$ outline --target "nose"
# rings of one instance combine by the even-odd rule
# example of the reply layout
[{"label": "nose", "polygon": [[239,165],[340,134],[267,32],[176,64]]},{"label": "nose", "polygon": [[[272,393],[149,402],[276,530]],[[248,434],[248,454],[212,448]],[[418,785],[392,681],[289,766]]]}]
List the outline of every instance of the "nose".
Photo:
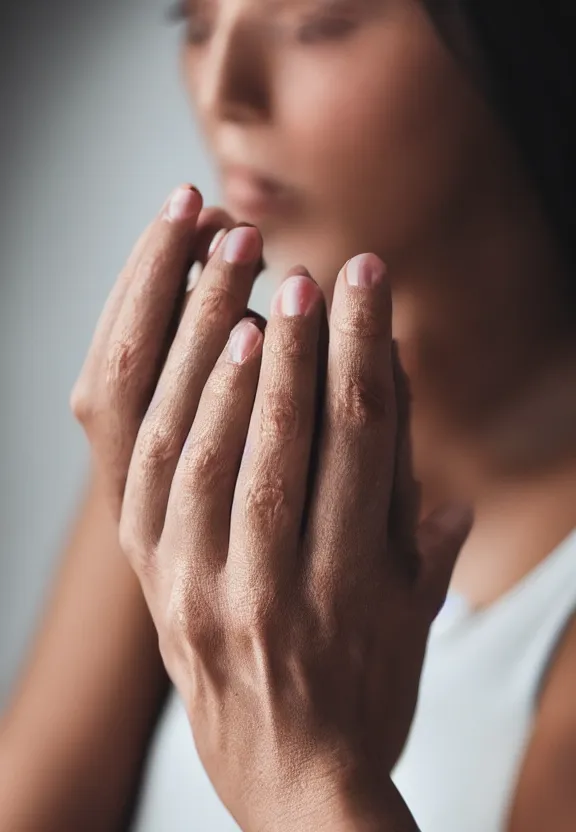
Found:
[{"label": "nose", "polygon": [[217,28],[204,61],[197,91],[197,102],[201,115],[209,122],[257,123],[269,120],[271,115],[270,74],[270,63],[265,34],[256,21],[244,18],[223,23]]}]

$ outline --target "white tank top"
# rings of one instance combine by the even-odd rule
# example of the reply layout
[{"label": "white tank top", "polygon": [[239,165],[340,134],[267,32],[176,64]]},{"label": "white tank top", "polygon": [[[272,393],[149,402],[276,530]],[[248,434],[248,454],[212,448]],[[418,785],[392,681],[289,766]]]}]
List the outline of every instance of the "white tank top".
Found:
[{"label": "white tank top", "polygon": [[417,712],[408,744],[394,774],[394,779],[423,832],[504,832],[521,767],[536,717],[539,691],[556,646],[576,610],[576,531],[552,554],[509,592],[484,611],[468,612],[465,604],[447,605],[433,625],[424,669]]},{"label": "white tank top", "polygon": [[[503,832],[525,751],[532,733],[541,683],[559,640],[576,609],[576,531],[516,587],[487,609],[474,614],[459,599],[451,597],[432,628],[422,679],[419,703],[409,742],[393,776],[423,832]],[[185,711],[177,697],[173,696],[159,725],[146,771],[134,832],[238,832],[238,828],[216,796],[195,751]]]}]

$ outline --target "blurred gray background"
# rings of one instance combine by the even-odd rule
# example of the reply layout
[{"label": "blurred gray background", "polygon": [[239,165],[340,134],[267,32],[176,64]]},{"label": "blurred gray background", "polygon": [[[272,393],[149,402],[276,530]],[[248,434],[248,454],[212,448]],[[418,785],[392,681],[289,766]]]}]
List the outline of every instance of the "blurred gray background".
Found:
[{"label": "blurred gray background", "polygon": [[202,187],[208,203],[216,199],[215,185],[179,79],[178,54],[179,29],[165,21],[169,0],[24,0],[10,3],[0,0],[0,378],[0,709],[5,702],[36,627],[70,517],[81,493],[87,465],[87,447],[68,410],[68,398],[104,300],[133,243],[175,185],[188,179]]}]

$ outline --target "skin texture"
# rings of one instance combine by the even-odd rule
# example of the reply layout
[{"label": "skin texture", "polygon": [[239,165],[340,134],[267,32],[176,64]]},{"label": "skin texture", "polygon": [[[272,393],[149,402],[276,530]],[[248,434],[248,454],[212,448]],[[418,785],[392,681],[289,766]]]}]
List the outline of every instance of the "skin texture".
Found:
[{"label": "skin texture", "polygon": [[[565,396],[574,367],[573,339],[566,322],[555,246],[531,186],[509,143],[480,96],[446,50],[419,3],[408,0],[337,5],[330,12],[313,0],[274,6],[257,0],[226,0],[222,3],[186,4],[188,41],[183,52],[183,71],[222,177],[228,207],[234,218],[258,221],[270,270],[281,276],[292,263],[304,260],[323,289],[329,307],[338,268],[359,251],[373,251],[385,261],[394,303],[392,326],[411,385],[413,454],[427,505],[456,491],[475,504],[476,525],[459,559],[454,581],[476,607],[487,606],[538,563],[574,525],[574,405]],[[0,744],[0,826],[22,832],[68,828],[122,830],[150,733],[163,700],[166,682],[148,612],[120,552],[117,527],[127,467],[179,316],[184,269],[196,244],[204,260],[211,232],[232,220],[212,214],[210,233],[165,239],[144,264],[159,303],[176,309],[161,347],[151,338],[132,339],[142,320],[133,312],[115,332],[102,330],[84,401],[97,403],[108,433],[98,438],[101,471],[88,493],[64,569],[28,673],[3,723]],[[572,626],[543,686],[534,733],[513,803],[512,830],[563,832],[574,827],[574,805],[564,778],[549,773],[574,770],[576,743],[571,717],[576,630]],[[236,296],[237,305],[218,326],[219,345],[209,332],[180,335],[191,399],[196,402],[232,327],[245,307]],[[192,423],[188,400],[178,400],[174,408],[183,420],[173,436],[160,429],[139,456],[159,478],[162,495],[178,462],[177,445]],[[386,790],[386,806],[365,806],[360,820],[347,791],[332,802],[335,819],[351,828],[380,828],[378,814],[392,812],[393,824],[409,823],[400,800]],[[140,411],[112,425],[118,404],[106,398],[110,385],[136,376],[142,398]],[[401,528],[411,528],[413,486],[411,473],[394,482],[391,518]],[[115,325],[141,257],[137,252],[127,266],[105,319]],[[122,614],[107,620],[107,660],[93,661],[102,646],[102,617],[112,585]],[[400,471],[408,472],[406,417],[398,419]],[[189,651],[169,665],[186,688]],[[125,758],[118,760],[117,725],[134,724],[126,736]],[[154,548],[163,516],[156,505],[147,543]],[[125,535],[133,551],[143,531],[125,519]],[[154,582],[161,571],[152,567],[147,598],[163,597]],[[272,425],[290,420],[290,407],[276,409]],[[84,612],[82,650],[75,640],[79,612]],[[180,596],[171,616],[193,614]],[[205,336],[211,361],[193,369],[203,350]],[[163,640],[167,657],[183,634]],[[247,182],[259,199],[238,199]],[[187,549],[176,553],[181,561],[201,558]],[[219,291],[207,301],[209,311],[223,301]],[[124,696],[108,696],[122,676]],[[535,395],[543,384],[553,382],[553,394]],[[111,362],[103,372],[100,356],[107,348]],[[258,182],[263,176],[276,180],[276,189]],[[71,725],[69,697],[74,693],[75,719]],[[171,396],[165,392],[156,403],[161,411]],[[208,475],[215,460],[209,456],[203,462]],[[325,586],[324,609],[334,600]],[[154,374],[147,362],[157,349]],[[168,439],[173,443],[168,460],[163,450]],[[46,711],[54,717],[42,732]],[[102,566],[95,580],[93,559]]]},{"label": "skin texture", "polygon": [[[193,189],[180,188],[150,230],[112,297],[123,299],[105,311],[73,397],[73,406],[107,478],[114,505],[120,505],[120,541],[139,577],[158,632],[163,660],[187,708],[198,751],[224,803],[244,830],[305,829],[311,821],[342,830],[351,822],[391,828],[392,805],[380,795],[393,790],[387,778],[402,750],[412,720],[429,626],[443,602],[454,561],[471,526],[471,513],[453,506],[436,512],[417,528],[415,514],[401,508],[418,502],[405,461],[397,453],[399,423],[391,335],[391,298],[383,264],[373,254],[353,258],[340,273],[332,306],[327,367],[318,366],[318,346],[324,306],[321,291],[308,275],[288,277],[274,300],[265,337],[253,323],[244,320],[227,336],[247,305],[262,240],[255,227],[231,230],[207,265],[182,319],[163,367],[152,403],[148,405],[167,329],[174,314],[185,254],[200,208],[200,197]],[[317,451],[310,467],[317,417],[318,375],[326,373],[326,381]],[[172,206],[187,197],[186,214],[176,216]],[[391,523],[388,507],[400,506]]]}]

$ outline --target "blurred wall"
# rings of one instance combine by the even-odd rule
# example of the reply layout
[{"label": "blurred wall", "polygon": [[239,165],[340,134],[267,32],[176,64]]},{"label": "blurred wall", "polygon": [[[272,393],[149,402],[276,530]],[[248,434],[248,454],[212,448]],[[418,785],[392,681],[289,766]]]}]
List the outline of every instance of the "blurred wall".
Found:
[{"label": "blurred wall", "polygon": [[164,20],[168,0],[32,0],[17,3],[0,0],[0,675],[0,707],[4,703],[35,628],[71,512],[82,490],[87,458],[85,442],[69,413],[68,399],[103,302],[131,246],[173,186],[188,178],[201,186],[210,202],[215,198],[214,185],[178,77],[177,49],[180,32]]}]

